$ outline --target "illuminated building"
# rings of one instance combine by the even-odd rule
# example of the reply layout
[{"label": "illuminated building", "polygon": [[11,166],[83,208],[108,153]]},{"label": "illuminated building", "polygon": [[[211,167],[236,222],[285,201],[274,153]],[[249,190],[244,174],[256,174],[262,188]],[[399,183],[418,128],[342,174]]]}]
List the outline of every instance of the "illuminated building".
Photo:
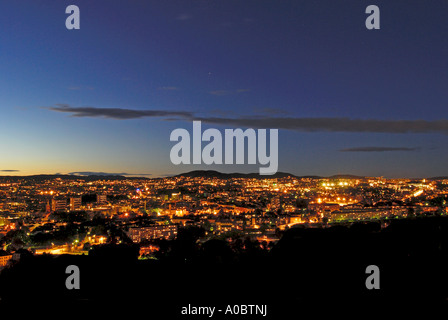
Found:
[{"label": "illuminated building", "polygon": [[308,205],[308,209],[319,213],[324,212],[332,212],[340,209],[340,205],[336,203],[325,203],[319,202],[317,203],[311,203]]},{"label": "illuminated building", "polygon": [[331,212],[328,216],[330,220],[335,222],[339,221],[354,220],[364,220],[377,219],[386,217],[390,216],[392,212],[390,207],[385,207],[383,208],[380,207],[376,208],[368,208],[346,209],[342,209]]},{"label": "illuminated building", "polygon": [[61,211],[65,211],[67,207],[67,201],[64,197],[64,199],[52,199],[52,211],[54,212]]},{"label": "illuminated building", "polygon": [[102,203],[106,203],[107,201],[107,195],[103,194],[97,194],[97,203],[102,204]]},{"label": "illuminated building", "polygon": [[145,239],[149,240],[162,239],[167,239],[165,240],[174,239],[177,235],[178,229],[176,225],[157,225],[153,226],[136,228],[130,228],[128,234],[133,242],[138,243]]},{"label": "illuminated building", "polygon": [[0,267],[4,267],[12,257],[12,255],[2,255],[4,256],[0,256]]},{"label": "illuminated building", "polygon": [[73,211],[80,210],[80,209],[82,202],[81,197],[71,197],[70,200],[70,210]]}]

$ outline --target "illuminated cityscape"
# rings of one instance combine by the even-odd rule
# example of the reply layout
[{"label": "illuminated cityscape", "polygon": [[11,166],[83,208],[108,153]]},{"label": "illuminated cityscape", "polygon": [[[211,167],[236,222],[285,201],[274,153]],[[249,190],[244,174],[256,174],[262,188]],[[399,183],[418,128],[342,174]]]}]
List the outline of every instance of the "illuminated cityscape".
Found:
[{"label": "illuminated cityscape", "polygon": [[148,257],[148,246],[154,253],[159,240],[174,240],[179,229],[197,227],[204,231],[201,242],[213,239],[223,239],[227,241],[249,238],[260,243],[275,244],[286,229],[297,227],[326,228],[339,224],[348,225],[357,222],[377,221],[385,228],[391,220],[428,216],[443,216],[447,214],[448,178],[422,179],[388,179],[380,177],[335,176],[326,178],[316,177],[298,177],[286,174],[279,178],[254,178],[236,177],[212,171],[197,171],[173,177],[151,179],[147,178],[58,176],[2,177],[0,187],[0,240],[4,252],[10,252],[9,257],[17,250],[26,249],[35,254],[87,254],[91,246],[110,243],[120,243],[126,240],[140,245],[142,257]]},{"label": "illuminated cityscape", "polygon": [[[245,282],[247,277],[254,280],[248,287],[258,300],[272,307],[290,301],[275,314],[290,314],[294,305],[289,299],[266,294],[279,286],[276,282],[261,280],[267,269],[280,276],[283,269],[310,277],[288,277],[287,284],[299,286],[314,294],[325,284],[322,298],[329,303],[350,299],[360,306],[373,301],[384,301],[392,298],[413,302],[412,297],[421,299],[420,292],[433,288],[434,282],[425,281],[411,288],[399,278],[403,272],[405,278],[417,270],[437,269],[446,263],[448,216],[448,178],[396,179],[342,175],[327,177],[310,176],[300,177],[281,172],[270,178],[251,174],[226,174],[215,171],[198,171],[163,178],[150,178],[114,176],[49,175],[16,177],[3,175],[0,182],[0,296],[4,302],[20,299],[41,303],[33,288],[26,279],[38,269],[41,275],[36,280],[38,285],[43,281],[48,287],[46,294],[64,305],[68,300],[78,304],[83,301],[145,301],[149,297],[158,303],[154,313],[167,312],[172,304],[162,299],[164,292],[181,304],[184,298],[171,295],[173,286],[186,286],[205,302],[209,290],[190,282],[216,279],[216,272],[229,281]],[[365,282],[357,272],[373,261],[386,270],[386,290],[379,297],[359,292],[359,282]],[[81,266],[89,279],[90,288],[77,295],[60,292],[58,277],[68,264]],[[437,289],[424,297],[436,302],[448,292]],[[328,265],[340,276],[330,281],[323,276]],[[229,296],[228,291],[213,291],[214,303]],[[336,300],[333,296],[340,283],[344,281],[346,293]],[[301,303],[311,305],[317,302],[308,295],[303,296],[299,293]],[[390,283],[403,285],[399,295],[387,287]],[[150,288],[155,282],[158,289],[141,295],[137,288]],[[438,272],[431,277],[438,277],[439,289],[448,279]],[[122,295],[117,293],[130,286],[135,294]],[[233,293],[233,298],[244,302],[244,296]],[[387,273],[394,273],[393,282],[387,279]],[[130,282],[128,274],[135,274],[135,279]],[[118,280],[105,284],[110,277]]]}]

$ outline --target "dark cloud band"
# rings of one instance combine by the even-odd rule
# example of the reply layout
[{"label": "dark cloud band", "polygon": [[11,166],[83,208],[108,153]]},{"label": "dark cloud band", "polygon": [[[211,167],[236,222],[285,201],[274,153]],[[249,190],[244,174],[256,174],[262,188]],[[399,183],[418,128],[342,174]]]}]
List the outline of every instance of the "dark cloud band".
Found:
[{"label": "dark cloud band", "polygon": [[419,150],[419,148],[413,147],[363,147],[356,147],[352,148],[348,148],[339,150],[339,151],[344,152],[382,152],[401,151],[414,151]]},{"label": "dark cloud band", "polygon": [[342,132],[365,133],[435,133],[448,134],[448,120],[444,119],[440,120],[388,120],[366,119],[355,119],[343,117],[323,118],[268,117],[264,116],[248,118],[204,117],[196,117],[193,112],[181,111],[147,110],[140,110],[120,108],[72,107],[68,105],[60,104],[47,109],[58,112],[70,113],[74,117],[100,117],[120,120],[135,119],[149,117],[157,117],[167,121],[174,120],[198,120],[208,124],[225,125],[231,125],[244,128],[270,128],[291,130],[303,132]]},{"label": "dark cloud band", "polygon": [[126,173],[124,172],[120,173],[116,173],[96,172],[86,171],[84,172],[70,172],[69,175],[88,176],[94,175],[97,176],[150,176],[151,174],[144,173],[140,174]]},{"label": "dark cloud band", "polygon": [[448,134],[448,120],[438,120],[434,121],[420,120],[379,120],[361,119],[339,118],[309,118],[263,117],[264,118],[243,119],[221,118],[196,118],[206,123],[217,124],[230,124],[240,127],[284,129],[305,132],[346,132],[369,133],[437,133]]},{"label": "dark cloud band", "polygon": [[84,107],[72,107],[68,105],[59,104],[54,107],[50,107],[47,109],[54,111],[67,113],[71,113],[73,117],[100,117],[123,120],[130,119],[134,119],[148,117],[179,117],[183,118],[192,116],[192,113],[188,112],[180,111],[147,110],[138,110],[119,108],[106,108]]}]

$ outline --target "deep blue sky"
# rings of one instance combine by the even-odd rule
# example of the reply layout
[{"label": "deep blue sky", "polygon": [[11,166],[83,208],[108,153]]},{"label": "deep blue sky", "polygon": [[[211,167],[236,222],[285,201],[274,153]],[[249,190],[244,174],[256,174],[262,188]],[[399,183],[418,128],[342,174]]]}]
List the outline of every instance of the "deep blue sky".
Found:
[{"label": "deep blue sky", "polygon": [[[267,128],[279,128],[279,170],[301,175],[330,175],[340,173],[394,177],[424,177],[447,175],[448,134],[448,1],[418,1],[248,1],[117,1],[106,0],[34,1],[1,1],[0,6],[0,126],[2,149],[0,170],[18,170],[1,174],[33,174],[40,173],[99,172],[164,175],[197,169],[215,169],[227,172],[256,172],[259,166],[176,166],[170,163],[169,152],[174,143],[169,141],[170,132],[177,127],[191,130],[191,119],[175,116],[179,112],[188,112],[201,119],[221,118],[220,124],[209,122],[203,127],[236,128],[235,119],[244,124],[246,120],[257,119]],[[128,110],[153,110],[174,112],[173,116],[116,119],[101,108],[120,108],[125,115]],[[65,8],[73,3],[81,10],[81,30],[65,29]],[[371,4],[379,6],[381,13],[381,30],[367,30],[365,8]],[[301,125],[278,127],[285,119],[316,118],[318,123],[306,129]],[[79,116],[75,108],[89,107],[89,113]],[[368,121],[367,126],[355,124],[358,119]],[[348,118],[348,123],[341,123],[341,118]]]}]

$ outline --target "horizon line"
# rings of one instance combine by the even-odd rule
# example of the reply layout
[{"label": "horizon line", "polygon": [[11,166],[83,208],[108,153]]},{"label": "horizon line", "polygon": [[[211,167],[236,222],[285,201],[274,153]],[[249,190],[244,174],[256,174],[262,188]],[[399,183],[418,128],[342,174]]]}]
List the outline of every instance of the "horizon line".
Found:
[{"label": "horizon line", "polygon": [[203,172],[212,172],[224,175],[258,175],[262,179],[269,179],[276,178],[276,175],[280,174],[284,174],[299,178],[306,178],[313,177],[317,179],[327,179],[340,176],[350,176],[358,178],[372,178],[395,179],[407,179],[411,180],[434,179],[439,179],[448,178],[448,174],[444,175],[443,174],[429,177],[411,177],[407,176],[393,177],[382,175],[363,175],[348,173],[341,173],[329,175],[309,174],[293,174],[289,172],[279,171],[272,175],[261,175],[257,172],[225,172],[209,169],[199,169],[179,173],[165,174],[158,175],[154,174],[143,174],[121,173],[111,173],[101,172],[89,174],[56,173],[42,173],[30,174],[0,175],[0,178],[23,178],[41,176],[63,176],[77,178],[100,177],[120,177],[138,179],[138,178],[145,179],[156,179],[171,178],[176,176],[180,176],[196,172],[198,173]]}]

